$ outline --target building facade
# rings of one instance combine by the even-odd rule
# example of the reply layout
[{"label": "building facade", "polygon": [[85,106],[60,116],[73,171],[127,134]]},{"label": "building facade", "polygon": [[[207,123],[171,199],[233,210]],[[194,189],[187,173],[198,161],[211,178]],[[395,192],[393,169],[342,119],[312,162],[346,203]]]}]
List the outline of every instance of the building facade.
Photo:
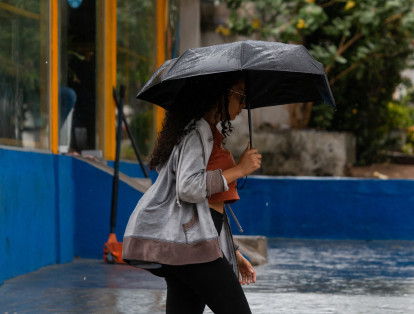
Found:
[{"label": "building facade", "polygon": [[[0,257],[0,285],[7,279],[55,263],[69,262],[76,256],[98,257],[108,236],[113,170],[107,165],[104,171],[74,156],[85,151],[99,152],[109,165],[115,157],[116,106],[112,91],[122,85],[126,86],[125,110],[141,149],[149,149],[164,113],[153,105],[137,101],[134,96],[158,65],[177,51],[179,6],[175,0],[0,0]],[[126,219],[143,192],[121,178],[120,189],[117,234],[121,239]]]},{"label": "building facade", "polygon": [[114,159],[115,149],[115,103],[112,90],[122,84],[126,86],[125,108],[132,124],[136,125],[147,119],[147,130],[136,130],[136,135],[142,137],[140,142],[151,145],[154,134],[157,112],[153,105],[136,100],[135,95],[156,68],[167,58],[174,56],[178,50],[178,2],[171,0],[108,0],[104,1],[78,0],[6,0],[0,2],[0,145],[46,150],[56,153],[79,152],[86,150],[98,150],[106,160]]}]

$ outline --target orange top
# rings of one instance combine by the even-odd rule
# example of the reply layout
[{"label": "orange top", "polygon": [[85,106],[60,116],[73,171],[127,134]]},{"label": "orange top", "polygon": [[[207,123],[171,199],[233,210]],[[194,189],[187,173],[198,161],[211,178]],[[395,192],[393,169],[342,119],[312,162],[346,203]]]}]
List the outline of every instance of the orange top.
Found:
[{"label": "orange top", "polygon": [[[222,171],[237,166],[232,155],[229,151],[223,148],[223,135],[219,131],[214,125],[210,125],[213,135],[214,141],[212,150],[206,170],[214,170],[221,169]],[[224,192],[215,193],[208,199],[209,203],[214,203],[224,201],[224,203],[233,203],[239,200],[239,196],[237,192],[236,181],[234,181],[228,184],[229,190]]]}]

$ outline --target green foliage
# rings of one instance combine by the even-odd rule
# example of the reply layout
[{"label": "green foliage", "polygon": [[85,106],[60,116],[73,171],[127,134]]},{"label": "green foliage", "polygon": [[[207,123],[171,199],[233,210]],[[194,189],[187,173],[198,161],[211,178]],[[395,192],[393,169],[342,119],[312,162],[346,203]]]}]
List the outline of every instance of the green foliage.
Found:
[{"label": "green foliage", "polygon": [[404,104],[396,102],[389,102],[387,106],[387,112],[386,116],[388,121],[387,126],[390,130],[404,129],[408,129],[414,123],[413,116],[414,112],[412,108]]},{"label": "green foliage", "polygon": [[403,153],[412,154],[414,153],[414,125],[412,125],[407,131],[407,136],[406,143],[402,148]]},{"label": "green foliage", "polygon": [[[122,84],[126,86],[125,98],[125,104],[132,112],[131,129],[139,150],[143,157],[148,155],[153,143],[153,114],[152,105],[144,101],[139,101],[135,97],[138,92],[149,78],[153,72],[155,67],[155,36],[156,32],[155,3],[153,0],[142,0],[138,1],[117,1],[117,81],[118,85]],[[131,145],[122,148],[122,157],[128,159],[136,160],[135,153]]]},{"label": "green foliage", "polygon": [[[39,20],[36,20],[17,15],[13,15],[6,11],[0,13],[0,68],[1,78],[16,82],[31,91],[40,89],[41,80],[39,70],[42,64],[40,60],[41,43],[41,39],[42,34]],[[31,12],[40,16],[40,1],[31,0],[24,3],[20,8]]]},{"label": "green foliage", "polygon": [[29,17],[22,14],[16,14],[9,10],[0,10],[0,138],[16,139],[21,142],[25,119],[25,112],[28,111],[32,114],[35,126],[44,130],[49,122],[46,118],[48,111],[46,103],[42,103],[40,98],[43,90],[47,84],[47,41],[48,35],[46,27],[42,27],[46,16],[41,11],[41,6],[48,7],[46,1],[32,0],[25,1],[8,1],[9,6],[14,6],[31,14]]},{"label": "green foliage", "polygon": [[[414,0],[357,0],[353,1],[333,0],[223,0],[231,10],[231,14],[228,25],[232,34],[251,35],[264,40],[303,44],[315,58],[324,64],[339,111],[333,114],[325,104],[314,104],[309,126],[323,129],[353,132],[357,137],[357,159],[360,164],[375,162],[380,157],[380,152],[384,147],[385,139],[390,127],[390,120],[398,119],[394,107],[391,111],[389,107],[396,86],[402,82],[401,71],[409,67],[409,61],[413,52],[414,24]],[[247,3],[255,3],[254,9],[248,9]]]},{"label": "green foliage", "polygon": [[149,78],[154,69],[155,63],[154,59],[155,41],[155,9],[153,0],[143,0],[139,1],[118,1],[117,16],[117,83],[122,84],[126,86],[126,103],[130,105],[137,103],[135,96],[137,92]]}]

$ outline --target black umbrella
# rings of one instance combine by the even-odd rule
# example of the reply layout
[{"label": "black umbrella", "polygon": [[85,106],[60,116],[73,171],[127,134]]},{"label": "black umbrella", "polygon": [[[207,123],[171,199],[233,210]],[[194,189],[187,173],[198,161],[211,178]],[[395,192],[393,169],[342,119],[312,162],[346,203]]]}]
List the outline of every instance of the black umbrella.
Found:
[{"label": "black umbrella", "polygon": [[274,42],[254,41],[244,41],[187,50],[180,57],[166,61],[151,77],[142,89],[138,92],[137,98],[149,101],[158,105],[167,110],[184,86],[186,81],[201,76],[218,74],[228,72],[243,71],[245,75],[247,102],[247,107],[249,115],[249,122],[250,142],[252,146],[250,109],[269,106],[302,102],[323,101],[335,108],[335,103],[323,65],[312,57],[304,46]]}]

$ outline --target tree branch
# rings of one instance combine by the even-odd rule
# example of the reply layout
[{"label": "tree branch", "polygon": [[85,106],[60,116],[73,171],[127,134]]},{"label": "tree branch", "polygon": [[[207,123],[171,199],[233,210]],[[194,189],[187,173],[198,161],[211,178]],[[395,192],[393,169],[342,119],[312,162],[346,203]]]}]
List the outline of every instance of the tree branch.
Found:
[{"label": "tree branch", "polygon": [[340,73],[335,77],[329,81],[330,85],[333,86],[335,82],[356,68],[361,62],[358,62],[353,64],[346,69]]},{"label": "tree branch", "polygon": [[[345,52],[350,46],[363,36],[363,34],[361,33],[357,33],[359,34],[356,34],[346,43],[341,46],[339,46],[337,52],[335,53],[334,60],[339,56]],[[328,73],[332,67],[332,64],[328,64],[325,69],[326,73]],[[344,35],[341,39],[341,43],[343,43],[344,37]]]},{"label": "tree branch", "polygon": [[338,80],[353,70],[358,66],[363,63],[368,59],[372,59],[374,58],[378,59],[387,58],[393,58],[397,57],[402,53],[398,51],[393,53],[388,54],[384,53],[373,53],[367,56],[363,59],[360,61],[353,64],[340,73],[335,77],[329,81],[330,85],[332,86]]},{"label": "tree branch", "polygon": [[344,35],[343,35],[340,42],[339,46],[340,48],[343,47],[345,40],[346,40],[346,36]]},{"label": "tree branch", "polygon": [[336,2],[335,0],[331,0],[330,2],[324,4],[318,5],[323,8],[324,8],[328,7],[332,5]]},{"label": "tree branch", "polygon": [[[344,42],[345,38],[343,35],[337,51],[335,55],[334,60],[339,56],[345,52],[349,47],[359,39],[364,36],[362,33],[358,33],[353,36],[345,45]],[[401,18],[404,14],[400,13],[390,17],[385,20],[384,24],[387,24]],[[327,65],[325,70],[327,74],[328,73],[332,67],[332,64],[328,65]],[[332,3],[336,0],[332,0],[332,1],[328,3]]]},{"label": "tree branch", "polygon": [[355,34],[347,43],[343,45],[341,49],[338,49],[339,53],[338,55],[340,55],[345,51],[354,43],[364,35],[361,33],[357,33],[359,34]]},{"label": "tree branch", "polygon": [[403,13],[398,13],[400,14],[397,14],[386,19],[384,23],[385,24],[387,24],[393,22],[395,20],[399,19],[403,17]]}]

